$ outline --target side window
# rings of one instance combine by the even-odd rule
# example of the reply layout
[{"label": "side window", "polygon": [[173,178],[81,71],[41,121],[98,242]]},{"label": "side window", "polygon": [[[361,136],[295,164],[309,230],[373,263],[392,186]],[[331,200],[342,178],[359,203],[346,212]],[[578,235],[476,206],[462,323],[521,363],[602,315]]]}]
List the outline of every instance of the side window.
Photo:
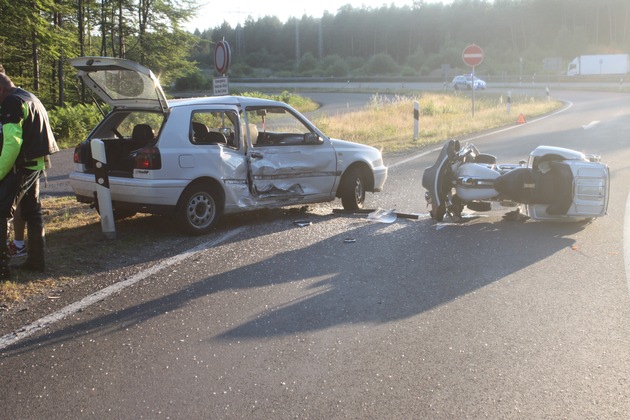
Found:
[{"label": "side window", "polygon": [[239,148],[239,132],[236,123],[238,119],[237,115],[232,111],[215,111],[217,110],[208,111],[200,110],[192,113],[191,121],[189,130],[191,144],[210,145],[222,144],[234,148]]},{"label": "side window", "polygon": [[282,107],[248,107],[246,111],[249,124],[249,131],[252,138],[252,143],[254,147],[274,146],[317,145],[322,143],[322,140],[305,125],[294,115]]},{"label": "side window", "polygon": [[[161,113],[143,112],[134,112],[116,112],[111,114],[98,126],[97,130],[93,133],[92,137],[103,138],[109,138],[130,139],[134,138],[134,129],[136,137],[140,131],[151,132],[156,138],[163,123],[164,118]],[[135,128],[140,125],[141,129]]]}]

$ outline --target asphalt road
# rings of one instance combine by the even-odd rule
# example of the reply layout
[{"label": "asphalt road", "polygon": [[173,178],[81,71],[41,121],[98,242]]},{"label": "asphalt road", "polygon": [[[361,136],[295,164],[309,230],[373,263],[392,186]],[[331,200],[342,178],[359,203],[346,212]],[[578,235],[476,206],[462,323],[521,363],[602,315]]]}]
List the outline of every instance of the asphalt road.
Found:
[{"label": "asphalt road", "polygon": [[[316,206],[305,213],[271,212],[263,222],[232,224],[191,245],[190,250],[115,274],[121,281],[115,292],[54,321],[39,322],[46,327],[0,348],[0,418],[258,418],[524,418],[628,418],[630,414],[630,304],[624,261],[629,160],[630,103],[626,94],[583,92],[562,93],[571,106],[556,115],[472,140],[481,151],[497,155],[502,162],[517,162],[540,144],[567,147],[601,155],[611,168],[612,186],[609,215],[590,224],[525,222],[503,222],[500,208],[463,224],[437,223],[423,216],[419,220],[399,219],[391,224],[375,223],[362,216],[335,215],[330,212],[338,203]],[[435,152],[413,156],[389,156],[390,177],[383,192],[369,197],[370,206],[425,214],[421,173],[436,158]],[[294,224],[302,219],[313,223],[305,228]]]}]

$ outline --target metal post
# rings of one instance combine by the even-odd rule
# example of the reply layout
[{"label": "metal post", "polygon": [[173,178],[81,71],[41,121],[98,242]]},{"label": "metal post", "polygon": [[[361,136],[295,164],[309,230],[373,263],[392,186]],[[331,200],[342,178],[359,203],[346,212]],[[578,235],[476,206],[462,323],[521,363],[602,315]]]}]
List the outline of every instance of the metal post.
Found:
[{"label": "metal post", "polygon": [[93,139],[90,144],[92,156],[95,161],[96,198],[101,219],[102,231],[106,239],[115,239],[116,236],[111,195],[109,186],[107,162],[104,142],[99,139]]},{"label": "metal post", "polygon": [[475,68],[473,65],[472,70],[472,113],[472,117],[476,116],[475,115]]},{"label": "metal post", "polygon": [[420,114],[419,105],[418,101],[414,101],[414,141],[417,141],[419,138],[419,116]]}]

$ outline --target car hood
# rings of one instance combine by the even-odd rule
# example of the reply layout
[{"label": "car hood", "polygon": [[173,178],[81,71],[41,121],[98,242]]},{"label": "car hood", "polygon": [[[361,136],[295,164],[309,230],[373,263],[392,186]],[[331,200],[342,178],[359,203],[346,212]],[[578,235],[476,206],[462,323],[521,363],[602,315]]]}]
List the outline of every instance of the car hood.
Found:
[{"label": "car hood", "polygon": [[371,146],[338,139],[331,138],[330,140],[334,148],[337,153],[343,152],[350,153],[355,153],[359,155],[367,162],[374,162],[382,159],[382,154],[378,149]]},{"label": "car hood", "polygon": [[166,113],[168,108],[167,101],[159,81],[149,69],[135,62],[119,58],[101,57],[80,57],[69,60],[70,64],[78,70],[78,77],[98,96],[109,105],[114,108],[123,108],[154,109]]}]

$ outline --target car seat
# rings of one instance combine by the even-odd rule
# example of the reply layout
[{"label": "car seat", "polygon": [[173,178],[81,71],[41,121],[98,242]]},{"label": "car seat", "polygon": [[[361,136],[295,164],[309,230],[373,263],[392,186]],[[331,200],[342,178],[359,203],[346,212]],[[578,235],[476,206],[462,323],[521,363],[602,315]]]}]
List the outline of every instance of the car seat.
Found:
[{"label": "car seat", "polygon": [[143,147],[155,140],[155,136],[153,130],[151,126],[147,124],[138,124],[134,126],[131,139],[132,143],[132,151]]},{"label": "car seat", "polygon": [[193,143],[201,144],[206,142],[209,131],[207,127],[203,124],[199,122],[193,121],[192,123],[193,139]]},{"label": "car seat", "polygon": [[248,124],[250,139],[251,137],[251,143],[254,145],[256,145],[259,133],[256,125],[251,123],[249,124]]}]

